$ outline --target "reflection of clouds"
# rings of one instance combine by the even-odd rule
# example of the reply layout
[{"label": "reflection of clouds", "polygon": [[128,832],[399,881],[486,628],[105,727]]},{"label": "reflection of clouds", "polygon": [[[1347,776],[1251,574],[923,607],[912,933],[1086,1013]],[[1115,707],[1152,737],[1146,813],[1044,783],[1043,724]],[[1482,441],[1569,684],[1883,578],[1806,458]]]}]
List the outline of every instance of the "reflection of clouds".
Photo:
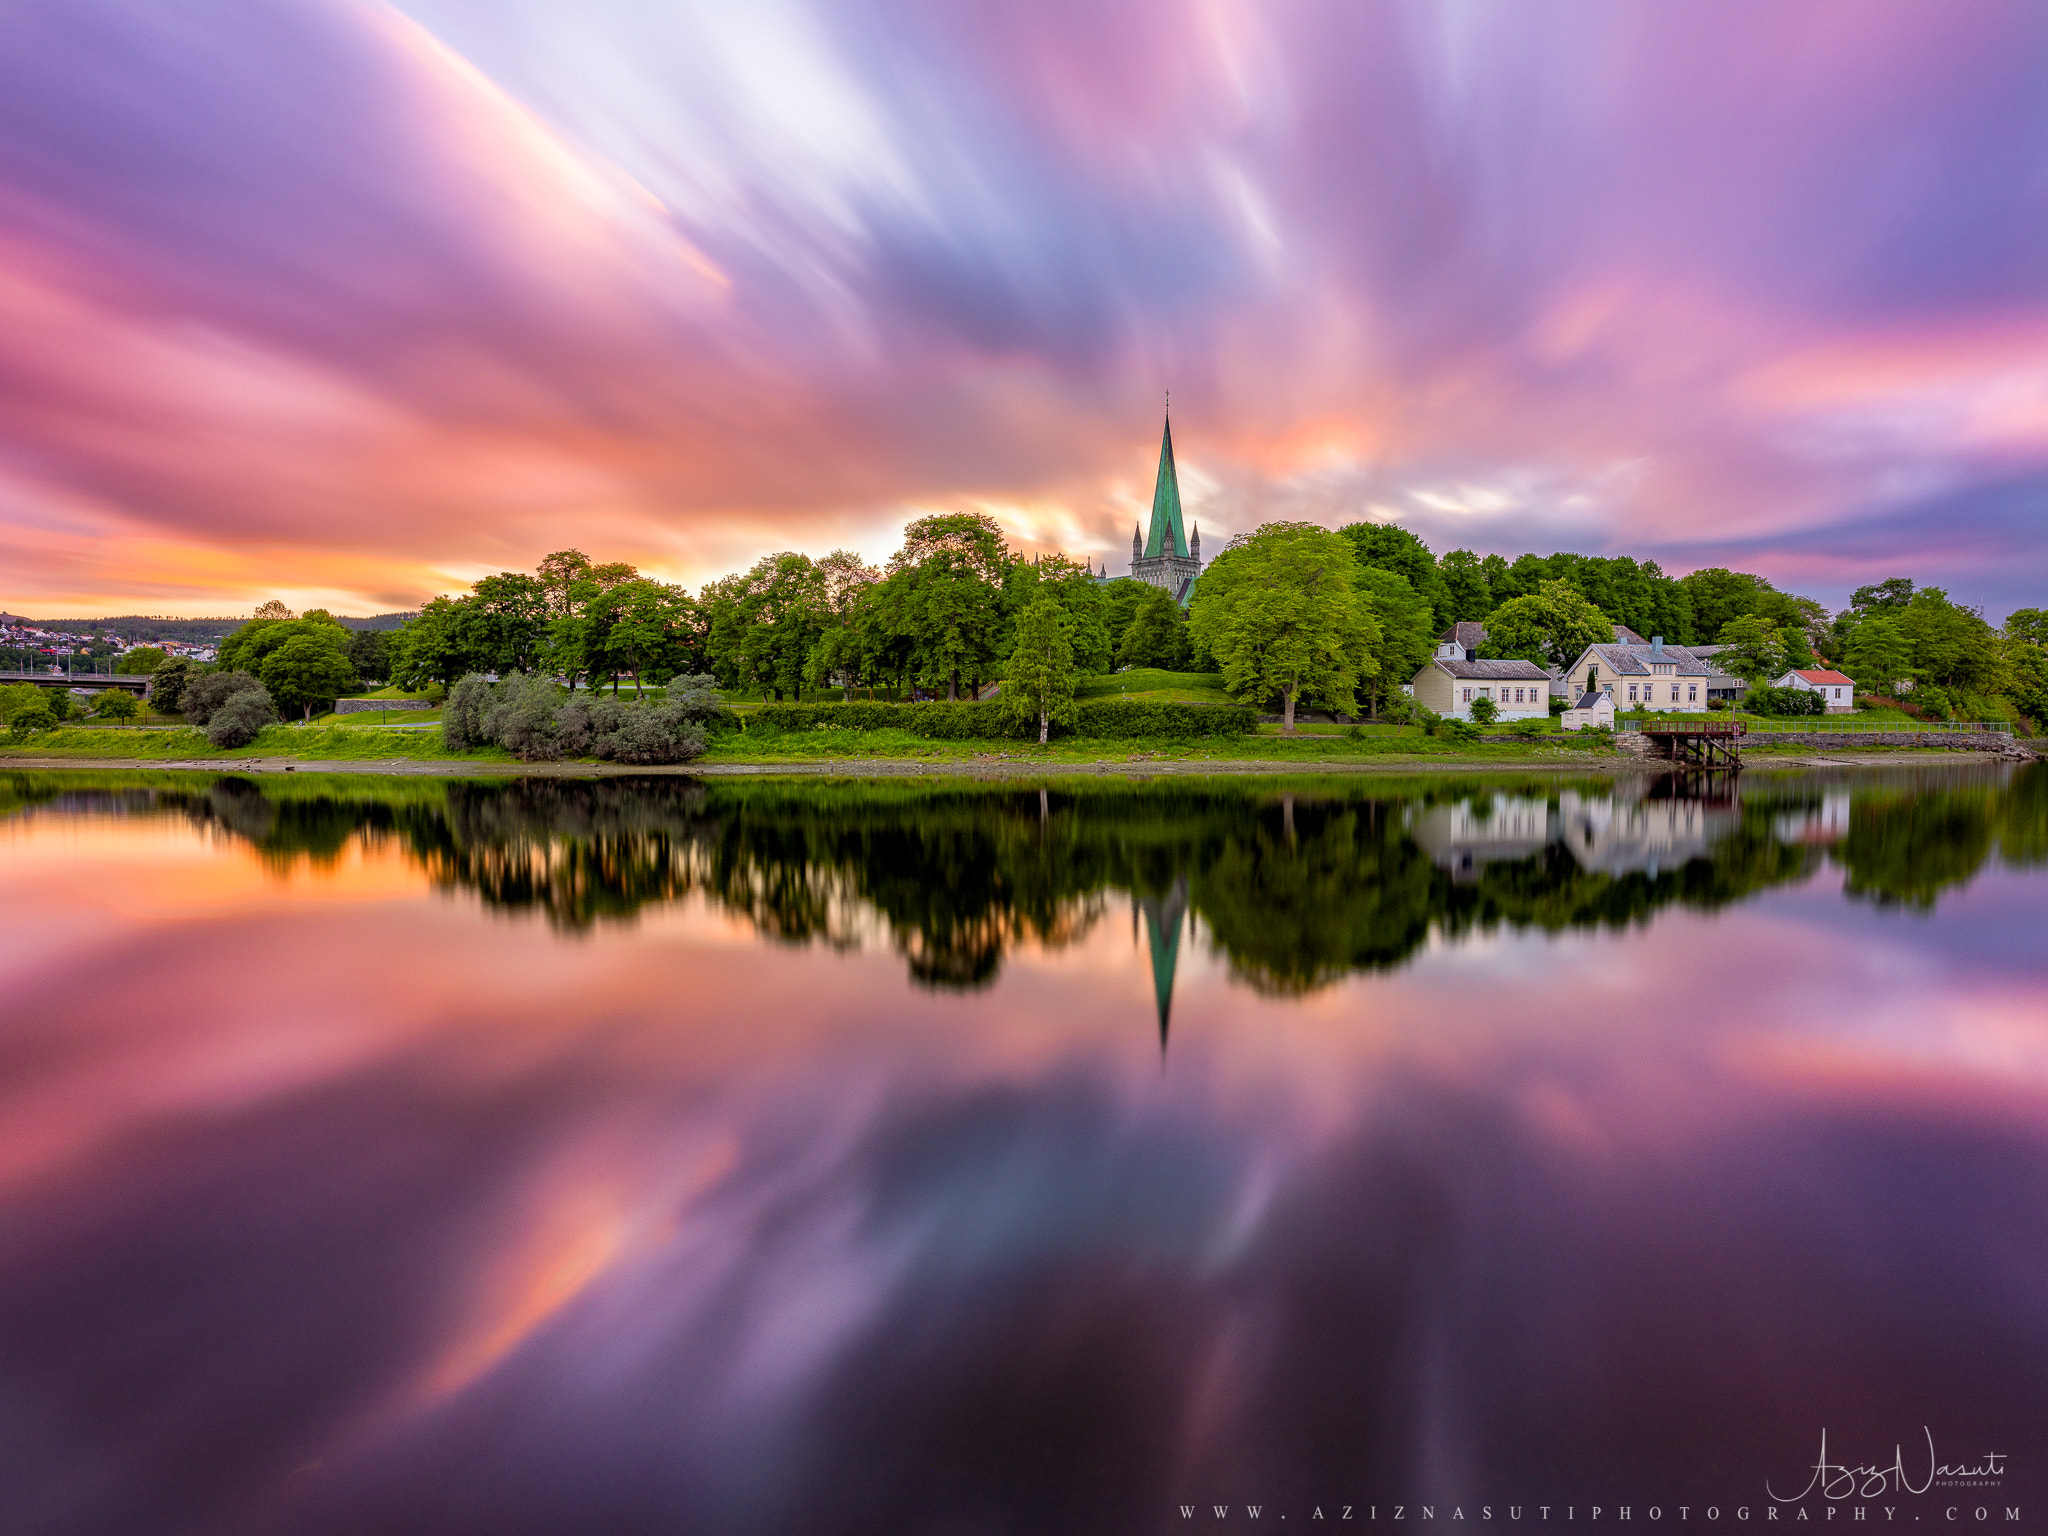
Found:
[{"label": "reflection of clouds", "polygon": [[[1971,891],[1908,925],[1878,913],[1830,931],[1841,897],[1816,882],[1704,918],[1668,909],[1645,935],[1493,933],[1296,1002],[1246,993],[1214,956],[1182,955],[1173,1058],[1162,1071],[1151,1024],[1149,950],[1106,922],[1059,946],[1023,943],[995,989],[969,998],[907,989],[896,957],[734,944],[728,919],[694,902],[571,942],[349,859],[272,888],[271,912],[134,902],[126,876],[167,860],[154,831],[131,866],[119,841],[42,818],[10,833],[10,849],[78,867],[63,907],[101,934],[97,953],[0,958],[10,1023],[0,1067],[0,1148],[69,1116],[71,1139],[0,1192],[0,1348],[10,1361],[11,1486],[35,1529],[624,1530],[881,1532],[935,1524],[1120,1532],[1149,1529],[1179,1501],[1394,1497],[1718,1495],[1800,1453],[1819,1418],[1882,1445],[1903,1402],[1961,1438],[2040,1438],[2039,1298],[2047,1177],[2039,1078],[2008,1068],[1997,1103],[1972,1103],[1953,1083],[1999,1034],[2022,1067],[2043,980],[2029,959],[1993,1006],[1955,992],[1947,946],[1985,919]],[[1881,1091],[1853,1093],[1786,1067],[1817,1022]],[[2040,921],[2042,892],[2014,878],[1994,904]],[[185,867],[203,872],[224,854],[187,831]],[[1840,969],[1812,966],[1824,930]]]}]

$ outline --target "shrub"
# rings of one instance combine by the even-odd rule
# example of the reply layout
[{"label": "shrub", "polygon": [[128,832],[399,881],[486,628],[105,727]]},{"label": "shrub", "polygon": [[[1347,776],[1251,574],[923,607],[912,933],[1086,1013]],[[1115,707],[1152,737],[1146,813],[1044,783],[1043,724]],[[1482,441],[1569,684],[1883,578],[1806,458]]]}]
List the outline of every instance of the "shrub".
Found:
[{"label": "shrub", "polygon": [[1509,729],[1515,735],[1526,739],[1538,737],[1546,734],[1546,722],[1533,719],[1523,719],[1512,724]]},{"label": "shrub", "polygon": [[1795,717],[1824,714],[1826,702],[1817,691],[1792,687],[1765,687],[1751,689],[1745,696],[1745,707],[1751,712],[1762,716]]},{"label": "shrub", "polygon": [[77,702],[67,689],[47,691],[43,696],[45,704],[60,723],[70,720],[79,713]]},{"label": "shrub", "polygon": [[39,699],[14,709],[8,720],[11,735],[23,737],[42,731],[55,729],[59,722],[47,703]]},{"label": "shrub", "polygon": [[480,674],[471,673],[463,676],[448,693],[442,720],[443,745],[450,751],[467,751],[489,743],[491,739],[486,728],[486,718],[491,702],[491,687]]},{"label": "shrub", "polygon": [[1445,718],[1426,706],[1417,703],[1415,707],[1415,716],[1426,737],[1435,737],[1440,733]]},{"label": "shrub", "polygon": [[134,695],[124,688],[115,687],[104,690],[96,701],[95,713],[102,718],[120,720],[132,720],[140,711],[140,706]]},{"label": "shrub", "polygon": [[1472,701],[1469,712],[1472,721],[1482,726],[1493,724],[1499,713],[1498,707],[1490,697],[1483,694]]},{"label": "shrub", "polygon": [[1479,733],[1478,727],[1468,721],[1447,717],[1442,717],[1435,733],[1459,745],[1469,744],[1477,740]]},{"label": "shrub", "polygon": [[275,722],[277,716],[268,692],[258,683],[252,688],[243,688],[231,694],[212,713],[204,729],[209,741],[216,749],[230,749],[244,746],[255,740],[264,727]]},{"label": "shrub", "polygon": [[258,679],[246,671],[226,671],[205,674],[193,680],[185,689],[183,695],[184,714],[192,725],[205,729],[229,699],[244,693],[261,694],[267,708],[270,698]]},{"label": "shrub", "polygon": [[1548,697],[1548,707],[1550,715],[1554,718],[1559,717],[1572,707],[1573,701],[1568,695],[1553,694]]},{"label": "shrub", "polygon": [[500,744],[522,761],[553,760],[562,756],[561,731],[558,715],[561,705],[559,690],[551,678],[542,675],[513,673],[489,692],[489,705],[482,718],[482,739]]},{"label": "shrub", "polygon": [[592,741],[594,756],[634,764],[669,764],[687,761],[703,753],[706,738],[702,726],[691,719],[685,705],[670,703],[632,705],[622,709],[620,721],[610,730]]}]

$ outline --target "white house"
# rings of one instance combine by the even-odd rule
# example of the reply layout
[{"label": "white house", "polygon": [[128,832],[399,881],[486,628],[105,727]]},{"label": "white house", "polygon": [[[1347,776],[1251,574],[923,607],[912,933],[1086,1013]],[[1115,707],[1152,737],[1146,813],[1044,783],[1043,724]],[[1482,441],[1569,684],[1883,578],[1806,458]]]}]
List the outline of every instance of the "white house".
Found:
[{"label": "white house", "polygon": [[1705,712],[1711,668],[1686,648],[1665,645],[1660,635],[1645,646],[1617,644],[1588,646],[1564,672],[1565,681],[1574,699],[1604,687],[1612,690],[1615,709],[1664,712]]},{"label": "white house", "polygon": [[1562,730],[1573,731],[1592,728],[1613,728],[1615,721],[1614,705],[1611,687],[1604,687],[1596,692],[1588,691],[1563,713],[1560,720]]},{"label": "white house", "polygon": [[1417,701],[1440,715],[1470,721],[1471,706],[1479,698],[1491,698],[1502,721],[1530,718],[1548,719],[1550,676],[1543,668],[1522,659],[1466,660],[1436,657],[1424,665],[1412,681],[1412,692]]},{"label": "white house", "polygon": [[1822,669],[1793,669],[1774,680],[1772,686],[1782,688],[1801,688],[1821,694],[1827,713],[1845,713],[1854,711],[1855,682],[1838,671]]},{"label": "white house", "polygon": [[1484,644],[1486,633],[1485,624],[1477,622],[1457,622],[1448,627],[1438,638],[1434,654],[1436,660],[1474,660],[1479,647]]}]

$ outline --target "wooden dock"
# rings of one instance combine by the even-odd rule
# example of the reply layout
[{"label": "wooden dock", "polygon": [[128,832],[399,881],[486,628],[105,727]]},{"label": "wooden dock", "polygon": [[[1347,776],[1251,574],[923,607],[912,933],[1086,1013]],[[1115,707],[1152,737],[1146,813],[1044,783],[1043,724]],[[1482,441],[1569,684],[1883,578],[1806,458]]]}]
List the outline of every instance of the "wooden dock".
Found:
[{"label": "wooden dock", "polygon": [[1695,767],[1739,772],[1743,766],[1738,742],[1745,733],[1745,726],[1738,718],[1725,720],[1693,721],[1647,724],[1638,727],[1670,760]]}]

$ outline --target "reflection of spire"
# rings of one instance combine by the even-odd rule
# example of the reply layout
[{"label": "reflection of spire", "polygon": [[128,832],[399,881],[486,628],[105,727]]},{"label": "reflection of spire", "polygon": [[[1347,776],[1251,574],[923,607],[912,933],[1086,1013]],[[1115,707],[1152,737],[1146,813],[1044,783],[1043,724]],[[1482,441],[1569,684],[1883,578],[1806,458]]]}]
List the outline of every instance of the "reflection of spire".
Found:
[{"label": "reflection of spire", "polygon": [[1136,898],[1136,909],[1143,911],[1146,920],[1161,1046],[1163,1057],[1168,1041],[1172,998],[1180,939],[1188,901],[1185,876],[1177,877],[1165,897],[1143,896]]}]

